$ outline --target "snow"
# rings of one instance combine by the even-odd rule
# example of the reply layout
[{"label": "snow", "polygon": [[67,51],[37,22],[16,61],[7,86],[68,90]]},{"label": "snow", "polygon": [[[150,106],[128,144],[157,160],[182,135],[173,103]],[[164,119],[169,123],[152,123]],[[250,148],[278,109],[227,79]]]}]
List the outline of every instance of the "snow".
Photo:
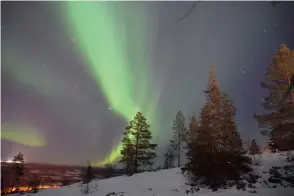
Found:
[{"label": "snow", "polygon": [[[214,192],[210,189],[202,188],[197,192],[193,194],[187,194],[186,191],[190,188],[185,184],[186,180],[183,176],[179,168],[174,168],[176,169],[162,170],[155,172],[146,172],[134,175],[130,177],[122,176],[101,180],[94,180],[90,185],[92,192],[88,193],[89,196],[104,196],[112,192],[118,193],[119,192],[125,192],[122,194],[118,194],[118,196],[195,196],[247,196],[251,195],[262,196],[275,196],[279,195],[284,196],[293,196],[294,188],[266,188],[259,183],[255,184],[256,188],[255,189],[256,193],[250,193],[249,191],[254,189],[252,189],[247,188],[246,191],[238,190],[234,187],[225,190],[221,190]],[[268,171],[273,166],[283,166],[289,164],[285,160],[285,154],[278,153],[274,154],[270,154],[262,155],[262,166],[255,166],[254,172],[261,175],[263,179],[268,179],[269,176]],[[77,183],[69,186],[58,188],[40,190],[35,196],[83,196],[87,195],[81,192],[81,184]],[[32,195],[31,193],[27,195]]]}]

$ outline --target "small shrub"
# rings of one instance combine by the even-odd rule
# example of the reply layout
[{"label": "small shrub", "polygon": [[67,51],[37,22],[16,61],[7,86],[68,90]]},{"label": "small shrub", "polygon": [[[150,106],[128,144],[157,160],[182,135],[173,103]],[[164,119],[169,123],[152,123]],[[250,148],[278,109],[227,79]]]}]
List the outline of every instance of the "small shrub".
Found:
[{"label": "small shrub", "polygon": [[271,183],[280,183],[283,181],[281,179],[273,177],[271,177],[267,180]]},{"label": "small shrub", "polygon": [[276,169],[275,168],[271,168],[269,171],[269,172],[273,177],[277,178],[281,178],[282,174]]},{"label": "small shrub", "polygon": [[262,162],[262,155],[260,154],[254,154],[256,155],[251,155],[252,163],[252,165],[256,166],[260,166]]},{"label": "small shrub", "polygon": [[36,193],[40,190],[41,180],[37,178],[31,178],[29,181],[28,185],[32,188],[32,192],[35,193]]},{"label": "small shrub", "polygon": [[239,190],[245,190],[246,188],[246,184],[247,183],[240,181],[236,183],[236,189]]},{"label": "small shrub", "polygon": [[286,157],[286,161],[290,162],[294,162],[294,154],[291,152],[287,152]]}]

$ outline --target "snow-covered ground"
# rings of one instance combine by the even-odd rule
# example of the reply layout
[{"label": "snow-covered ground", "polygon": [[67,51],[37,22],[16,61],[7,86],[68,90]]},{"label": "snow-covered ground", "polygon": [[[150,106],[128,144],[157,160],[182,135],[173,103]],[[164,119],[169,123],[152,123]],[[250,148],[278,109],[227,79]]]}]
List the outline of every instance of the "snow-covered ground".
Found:
[{"label": "snow-covered ground", "polygon": [[[105,196],[110,193],[114,192],[119,196],[194,196],[245,196],[249,195],[268,196],[294,196],[294,187],[288,187],[286,188],[282,187],[272,188],[278,185],[277,184],[271,183],[267,183],[267,188],[262,182],[267,181],[270,176],[269,171],[272,167],[279,167],[283,168],[284,166],[290,164],[285,161],[285,154],[278,153],[272,154],[262,155],[262,165],[254,167],[254,172],[262,176],[254,186],[254,188],[250,188],[246,187],[246,191],[238,190],[234,187],[224,190],[220,190],[213,193],[211,189],[201,188],[198,192],[192,193],[187,193],[185,192],[191,188],[186,184],[186,180],[183,176],[180,169],[178,168],[167,170],[162,170],[155,172],[148,172],[137,174],[131,177],[121,176],[92,182],[90,186],[91,192],[87,194],[90,196]],[[77,183],[66,187],[40,190],[35,196],[86,196],[81,190],[82,189],[81,184]],[[31,193],[27,193],[27,195],[34,195]],[[117,194],[122,191],[123,193]]]}]

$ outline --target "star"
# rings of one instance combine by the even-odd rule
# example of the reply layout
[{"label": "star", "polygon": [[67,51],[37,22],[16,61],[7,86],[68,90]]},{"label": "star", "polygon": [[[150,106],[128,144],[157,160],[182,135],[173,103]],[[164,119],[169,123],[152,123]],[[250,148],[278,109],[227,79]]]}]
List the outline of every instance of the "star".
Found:
[{"label": "star", "polygon": [[147,16],[150,14],[146,13],[144,14]]},{"label": "star", "polygon": [[23,97],[20,97],[21,100],[23,100]]},{"label": "star", "polygon": [[23,36],[26,34],[23,32],[20,34]]},{"label": "star", "polygon": [[280,25],[277,23],[274,25],[277,27]]},{"label": "star", "polygon": [[246,72],[246,70],[245,69],[241,69],[241,71],[244,75]]},{"label": "star", "polygon": [[77,84],[75,84],[75,86],[78,90],[79,89],[79,85]]},{"label": "star", "polygon": [[265,28],[263,31],[264,32],[266,32]]},{"label": "star", "polygon": [[76,38],[72,38],[72,41],[75,42],[76,42]]},{"label": "star", "polygon": [[31,94],[28,94],[28,97],[31,97]]},{"label": "star", "polygon": [[48,33],[49,36],[51,36],[51,33]]},{"label": "star", "polygon": [[111,106],[110,108],[109,106],[108,110],[112,110]]}]

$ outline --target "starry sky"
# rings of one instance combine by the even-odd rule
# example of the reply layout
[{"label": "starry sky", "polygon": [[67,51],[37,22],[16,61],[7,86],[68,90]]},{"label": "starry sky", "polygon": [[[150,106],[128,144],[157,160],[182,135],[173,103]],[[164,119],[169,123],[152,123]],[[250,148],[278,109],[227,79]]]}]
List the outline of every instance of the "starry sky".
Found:
[{"label": "starry sky", "polygon": [[203,91],[207,87],[209,66],[214,65],[217,81],[221,89],[229,94],[230,98],[234,100],[237,110],[236,122],[243,137],[256,137],[260,142],[264,140],[251,114],[263,112],[260,104],[264,94],[259,84],[277,48],[283,43],[293,49],[294,45],[293,2],[283,2],[274,7],[268,2],[199,2],[189,16],[180,22],[175,22],[189,10],[194,2],[91,2],[90,6],[85,3],[67,5],[67,2],[2,2],[1,7],[1,85],[1,124],[2,130],[1,145],[1,160],[11,159],[18,152],[24,153],[27,162],[45,162],[63,164],[85,164],[87,160],[96,161],[104,160],[116,149],[127,122],[138,109],[144,112],[150,122],[155,142],[159,144],[158,153],[158,163],[167,143],[172,135],[172,122],[178,110],[182,110],[188,120],[195,111],[196,115],[205,102]]}]

